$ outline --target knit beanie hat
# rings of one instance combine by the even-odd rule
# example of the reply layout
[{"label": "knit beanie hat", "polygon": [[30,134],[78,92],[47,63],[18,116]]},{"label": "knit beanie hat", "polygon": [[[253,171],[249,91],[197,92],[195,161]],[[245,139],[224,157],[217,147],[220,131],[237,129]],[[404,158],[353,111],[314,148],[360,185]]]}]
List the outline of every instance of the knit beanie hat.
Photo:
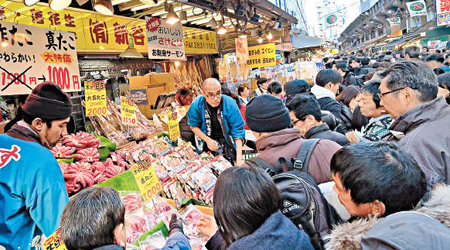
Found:
[{"label": "knit beanie hat", "polygon": [[72,110],[72,103],[70,97],[58,86],[52,82],[45,82],[36,86],[26,100],[23,106],[23,111],[29,115],[35,116],[41,118],[48,120],[58,120],[67,118],[71,116]]},{"label": "knit beanie hat", "polygon": [[252,131],[257,132],[273,132],[292,127],[291,121],[290,117],[289,112],[282,100],[278,98],[271,95],[262,95],[254,98],[247,104],[246,109],[245,116],[247,125]]},{"label": "knit beanie hat", "polygon": [[304,80],[294,80],[286,83],[284,87],[286,95],[287,96],[289,96],[306,92],[309,92],[311,88],[311,86]]}]

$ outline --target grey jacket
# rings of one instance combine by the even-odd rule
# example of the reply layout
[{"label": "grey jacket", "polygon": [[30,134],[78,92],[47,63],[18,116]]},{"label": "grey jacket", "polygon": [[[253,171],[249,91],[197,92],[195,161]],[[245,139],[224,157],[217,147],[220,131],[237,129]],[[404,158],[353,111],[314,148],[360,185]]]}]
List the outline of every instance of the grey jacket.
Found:
[{"label": "grey jacket", "polygon": [[368,249],[411,250],[422,250],[426,249],[441,250],[448,249],[450,245],[450,186],[441,185],[437,185],[430,199],[421,207],[413,211],[395,213],[384,218],[378,218],[374,217],[359,219],[349,223],[342,224],[334,228],[331,234],[327,238],[331,240],[326,244],[326,249],[341,250]]},{"label": "grey jacket", "polygon": [[400,115],[391,125],[389,129],[394,131],[401,132],[406,135],[398,142],[401,148],[412,155],[418,163],[426,175],[429,189],[439,182],[444,182],[450,185],[450,131],[449,127],[450,123],[450,107],[446,102],[444,98],[440,97],[432,101],[419,106]]}]

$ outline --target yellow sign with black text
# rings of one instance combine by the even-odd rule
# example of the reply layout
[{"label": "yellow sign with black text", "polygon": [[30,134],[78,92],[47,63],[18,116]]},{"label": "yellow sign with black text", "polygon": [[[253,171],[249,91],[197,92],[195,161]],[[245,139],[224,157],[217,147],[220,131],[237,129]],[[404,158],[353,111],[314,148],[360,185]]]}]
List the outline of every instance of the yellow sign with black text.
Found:
[{"label": "yellow sign with black text", "polygon": [[177,116],[177,112],[172,112],[168,117],[169,136],[171,141],[175,141],[177,139],[181,136],[180,132],[179,123]]},{"label": "yellow sign with black text", "polygon": [[120,97],[121,107],[121,111],[122,121],[124,124],[133,125],[137,125],[137,119],[135,111],[135,104],[133,99],[126,97],[122,96]]},{"label": "yellow sign with black text", "polygon": [[106,115],[108,114],[107,105],[107,99],[106,95],[105,82],[102,80],[97,80],[95,81],[86,81],[84,87],[85,85],[85,104],[86,116],[90,117],[93,116]]},{"label": "yellow sign with black text", "polygon": [[193,28],[187,27],[183,27],[183,32],[184,36],[183,36],[185,51],[188,54],[211,54],[218,53],[217,45],[216,32]]},{"label": "yellow sign with black text", "polygon": [[133,175],[138,186],[144,201],[145,202],[149,201],[153,197],[157,194],[162,191],[162,186],[157,176],[149,158],[147,158],[134,165],[130,168]]},{"label": "yellow sign with black text", "polygon": [[46,239],[43,244],[44,248],[44,250],[67,250],[66,246],[65,245],[62,240],[61,235],[61,228],[60,228]]},{"label": "yellow sign with black text", "polygon": [[276,64],[276,52],[275,45],[274,43],[270,43],[268,44],[261,45],[250,47],[248,49],[249,57],[247,61],[247,67],[250,68],[255,68],[264,67],[275,66]]}]

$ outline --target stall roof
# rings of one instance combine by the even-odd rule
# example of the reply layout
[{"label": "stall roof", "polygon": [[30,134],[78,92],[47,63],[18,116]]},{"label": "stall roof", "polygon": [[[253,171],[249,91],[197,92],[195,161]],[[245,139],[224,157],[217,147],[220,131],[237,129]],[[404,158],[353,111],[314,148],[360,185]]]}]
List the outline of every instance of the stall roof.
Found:
[{"label": "stall roof", "polygon": [[306,48],[311,47],[315,47],[325,44],[325,39],[321,38],[314,37],[301,34],[297,36],[291,36],[291,42],[293,46],[294,49]]}]

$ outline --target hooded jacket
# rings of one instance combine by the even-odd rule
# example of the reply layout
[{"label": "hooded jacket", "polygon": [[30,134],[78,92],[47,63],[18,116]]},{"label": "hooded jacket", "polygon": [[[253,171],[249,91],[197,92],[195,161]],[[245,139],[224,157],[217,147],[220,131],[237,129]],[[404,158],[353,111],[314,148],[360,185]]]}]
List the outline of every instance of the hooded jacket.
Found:
[{"label": "hooded jacket", "polygon": [[329,127],[326,123],[324,123],[310,129],[305,133],[304,137],[307,139],[318,138],[323,139],[327,139],[335,142],[342,146],[344,146],[350,144],[350,143],[346,136],[343,135],[339,133],[331,131]]},{"label": "hooded jacket", "polygon": [[[288,128],[290,129],[285,129],[271,133],[256,140],[257,149],[259,153],[258,157],[275,167],[278,160],[281,156],[287,159],[295,158],[297,155],[304,140],[301,137],[300,131],[296,128]],[[331,176],[330,165],[331,159],[335,152],[342,148],[337,143],[327,140],[320,140],[313,152],[309,163],[308,172],[315,180],[318,184],[331,181],[332,180]]]},{"label": "hooded jacket", "polygon": [[326,110],[330,112],[340,121],[341,113],[341,107],[339,103],[335,100],[336,98],[336,94],[331,91],[323,87],[319,86],[316,83],[311,89],[311,93],[313,93],[318,101],[318,102],[320,106],[321,110]]},{"label": "hooded jacket", "polygon": [[389,129],[394,131],[401,132],[406,135],[398,142],[401,148],[412,155],[421,167],[427,178],[429,189],[439,182],[444,182],[450,185],[450,134],[448,131],[448,126],[450,123],[450,107],[446,102],[444,98],[440,97],[434,100],[419,106],[408,111],[399,116],[391,125]]},{"label": "hooded jacket", "polygon": [[340,250],[369,249],[388,249],[405,250],[416,249],[420,250],[427,249],[439,250],[447,249],[450,244],[450,186],[438,185],[432,193],[431,199],[422,206],[414,211],[396,213],[383,218],[372,217],[359,219],[352,222],[343,224],[336,227],[328,237],[331,240],[326,244],[326,249]]}]

